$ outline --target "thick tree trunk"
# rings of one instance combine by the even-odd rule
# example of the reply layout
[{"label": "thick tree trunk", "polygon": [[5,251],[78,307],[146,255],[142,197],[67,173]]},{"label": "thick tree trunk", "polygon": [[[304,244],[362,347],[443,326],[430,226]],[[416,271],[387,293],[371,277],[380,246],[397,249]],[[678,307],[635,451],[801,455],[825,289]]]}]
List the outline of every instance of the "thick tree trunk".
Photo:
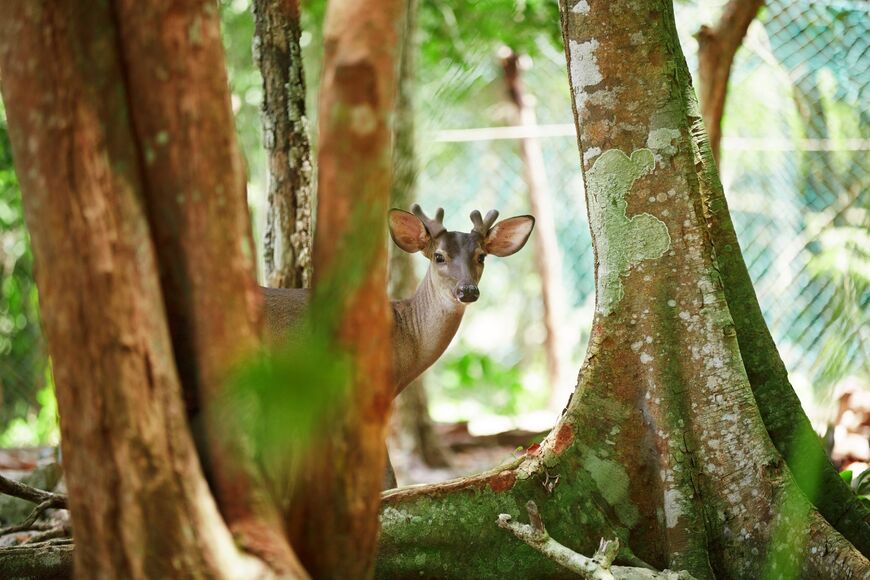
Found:
[{"label": "thick tree trunk", "polygon": [[[417,0],[407,0],[407,9],[398,80],[398,94],[395,118],[393,157],[394,176],[391,199],[391,206],[407,210],[415,200],[416,183],[418,170],[415,140],[416,136],[414,118],[416,55],[418,48],[416,23],[418,6]],[[422,376],[414,380],[396,399],[394,424],[401,434],[400,439],[407,441],[411,450],[431,467],[446,467],[448,462],[446,449],[439,442],[428,408],[428,399],[424,380]],[[391,245],[390,270],[390,294],[397,299],[408,298],[414,294],[419,283],[413,264],[414,256]]]},{"label": "thick tree trunk", "polygon": [[156,246],[164,298],[178,370],[186,395],[195,394],[199,402],[206,453],[206,465],[221,509],[241,545],[274,563],[279,570],[299,568],[281,531],[280,519],[254,464],[250,446],[236,421],[237,410],[228,406],[225,387],[231,369],[260,346],[262,312],[260,292],[255,280],[254,249],[245,192],[246,179],[235,135],[217,8],[211,0],[193,0],[185,2],[117,0],[115,5],[135,136],[143,152],[144,197]]},{"label": "thick tree trunk", "polygon": [[[559,250],[550,192],[543,155],[539,142],[533,137],[520,138],[520,155],[523,163],[525,179],[532,211],[535,216],[538,227],[535,239],[536,266],[541,285],[544,325],[546,330],[545,347],[550,393],[551,407],[561,409],[566,403],[558,396],[564,393],[560,388],[567,377],[562,347],[565,342],[560,336],[561,330],[559,323],[565,310],[562,290],[561,255]],[[537,126],[534,104],[525,93],[522,81],[519,55],[511,51],[501,60],[510,101],[517,108],[517,124],[532,130]]]},{"label": "thick tree trunk", "polygon": [[726,5],[718,22],[714,27],[702,26],[696,36],[699,45],[698,62],[700,106],[714,160],[718,163],[720,158],[721,126],[731,69],[735,54],[741,45],[749,26],[765,0],[730,0]]},{"label": "thick tree trunk", "polygon": [[298,0],[254,0],[253,5],[256,26],[255,35],[255,55],[263,78],[264,94],[262,111],[264,143],[269,155],[268,210],[264,249],[266,284],[273,287],[297,288],[310,287],[313,203],[312,194],[312,169],[305,101],[306,92],[301,50],[299,42],[301,30]]},{"label": "thick tree trunk", "polygon": [[[269,571],[258,561],[238,551],[207,488],[188,429],[158,275],[158,267],[143,200],[152,177],[146,166],[155,162],[155,148],[183,152],[167,138],[181,139],[178,133],[138,135],[131,121],[126,80],[133,57],[116,52],[123,40],[111,4],[36,2],[3,2],[0,23],[0,62],[2,89],[35,257],[43,323],[49,343],[60,413],[65,472],[76,542],[75,567],[81,578],[260,577]],[[213,135],[196,134],[190,150],[208,149]],[[154,31],[162,27],[133,17],[127,22]],[[221,231],[236,248],[240,242],[236,230]],[[176,52],[166,63],[188,61]],[[156,93],[165,85],[156,82],[145,92]],[[191,103],[183,98],[172,102],[182,108]],[[228,122],[216,135],[232,132]],[[175,203],[175,190],[165,193]],[[154,9],[137,4],[143,13]],[[173,212],[166,218],[176,224]]]},{"label": "thick tree trunk", "polygon": [[376,545],[378,501],[385,461],[385,430],[393,389],[391,378],[391,329],[389,305],[386,296],[386,263],[385,222],[391,184],[390,128],[389,119],[394,103],[400,26],[404,18],[405,0],[385,0],[364,3],[335,0],[328,5],[325,27],[325,55],[319,106],[318,181],[318,221],[314,255],[315,279],[311,308],[314,322],[351,356],[353,370],[346,398],[336,403],[334,415],[314,445],[301,473],[291,506],[290,530],[292,541],[307,569],[317,578],[364,578],[371,573]]},{"label": "thick tree trunk", "polygon": [[[741,329],[729,311],[746,285],[734,274],[739,293],[732,295],[724,288],[718,252],[730,252],[730,260],[742,264],[738,246],[717,246],[728,230],[720,186],[684,60],[679,50],[671,3],[663,0],[574,0],[562,4],[563,26],[596,261],[597,301],[591,341],[576,392],[563,417],[540,447],[514,463],[468,479],[387,493],[382,504],[381,577],[439,577],[560,576],[554,564],[500,531],[493,522],[499,512],[518,517],[526,500],[535,500],[552,536],[577,553],[592,553],[600,537],[619,537],[623,562],[636,565],[638,558],[656,567],[688,571],[697,578],[752,578],[791,574],[815,578],[864,578],[869,562],[815,510],[798,487],[781,453],[772,445],[753,392],[738,342]],[[736,312],[752,306],[734,304]]]}]

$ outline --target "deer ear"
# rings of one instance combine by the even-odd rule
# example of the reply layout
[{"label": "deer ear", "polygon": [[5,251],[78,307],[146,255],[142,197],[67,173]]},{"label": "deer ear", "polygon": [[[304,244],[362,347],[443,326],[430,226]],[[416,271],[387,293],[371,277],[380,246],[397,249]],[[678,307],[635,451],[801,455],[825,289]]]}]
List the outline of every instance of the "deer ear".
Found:
[{"label": "deer ear", "polygon": [[410,253],[414,253],[423,250],[430,241],[430,237],[423,223],[414,214],[398,209],[391,209],[389,212],[389,228],[391,236],[396,245],[403,250]]},{"label": "deer ear", "polygon": [[505,219],[495,224],[489,231],[484,243],[484,248],[487,254],[503,257],[509,256],[517,252],[524,246],[532,231],[535,223],[534,216],[524,215]]}]

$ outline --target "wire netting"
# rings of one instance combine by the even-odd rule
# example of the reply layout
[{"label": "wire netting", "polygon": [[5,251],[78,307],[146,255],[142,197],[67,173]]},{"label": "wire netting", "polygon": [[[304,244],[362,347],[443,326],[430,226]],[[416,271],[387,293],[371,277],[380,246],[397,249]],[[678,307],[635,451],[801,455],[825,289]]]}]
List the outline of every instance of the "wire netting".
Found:
[{"label": "wire netting", "polygon": [[[866,387],[868,353],[866,344],[868,295],[866,282],[849,295],[851,281],[870,278],[861,232],[867,225],[867,194],[870,183],[870,133],[868,129],[870,78],[868,3],[856,1],[803,1],[771,0],[753,24],[734,64],[725,116],[721,173],[736,229],[766,319],[796,386],[802,395],[831,391],[831,385],[858,377]],[[503,216],[530,211],[517,132],[508,127],[512,119],[497,55],[491,49],[467,52],[467,63],[447,66],[443,75],[423,82],[419,101],[422,165],[418,196],[425,207],[444,206],[451,229],[466,229],[470,209],[499,208]],[[579,368],[594,301],[593,260],[564,57],[560,49],[544,39],[524,76],[526,91],[535,98],[539,126],[534,132],[543,150],[550,193],[554,204],[570,324],[572,368]],[[526,273],[534,277],[530,251],[487,271],[482,284],[484,296],[496,294],[467,316],[463,348],[501,352],[505,360],[513,360],[541,348],[540,293],[535,283],[517,284]],[[709,16],[710,6],[677,5],[678,26],[690,69],[696,71],[697,45],[693,35]],[[836,353],[838,366],[832,369],[828,359]],[[542,365],[542,357],[532,354],[532,360]]]}]

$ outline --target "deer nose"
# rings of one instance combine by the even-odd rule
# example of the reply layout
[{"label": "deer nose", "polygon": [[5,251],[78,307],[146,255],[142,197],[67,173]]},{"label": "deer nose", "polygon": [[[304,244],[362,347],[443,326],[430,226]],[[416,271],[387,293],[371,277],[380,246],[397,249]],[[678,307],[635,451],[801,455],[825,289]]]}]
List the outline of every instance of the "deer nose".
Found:
[{"label": "deer nose", "polygon": [[464,303],[468,303],[475,302],[479,297],[479,288],[475,285],[470,284],[468,285],[463,285],[458,287],[456,291],[456,295],[459,300]]}]

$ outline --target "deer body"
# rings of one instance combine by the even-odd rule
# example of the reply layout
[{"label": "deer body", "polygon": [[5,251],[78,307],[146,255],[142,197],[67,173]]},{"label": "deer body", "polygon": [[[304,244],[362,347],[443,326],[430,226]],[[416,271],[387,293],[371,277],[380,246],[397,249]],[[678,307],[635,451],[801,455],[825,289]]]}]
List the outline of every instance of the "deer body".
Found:
[{"label": "deer body", "polygon": [[[429,219],[415,203],[411,213],[395,209],[390,211],[390,234],[398,247],[410,253],[421,252],[430,260],[430,266],[415,294],[411,298],[392,301],[393,319],[392,342],[394,395],[398,394],[442,355],[457,331],[468,303],[476,301],[479,295],[478,283],[482,274],[485,255],[508,256],[522,248],[532,231],[535,219],[530,216],[521,216],[507,219],[493,225],[499,213],[491,210],[484,220],[476,210],[471,216],[474,227],[470,233],[448,231],[442,226],[443,210],[439,209],[435,219]],[[307,307],[309,296],[308,290],[263,288],[267,332],[273,338],[296,334]]]},{"label": "deer body", "polygon": [[[393,381],[396,395],[438,359],[444,352],[457,331],[465,311],[465,304],[443,295],[433,283],[428,272],[414,295],[408,299],[392,301],[393,321],[392,337]],[[265,315],[268,334],[274,338],[295,333],[307,307],[309,290],[263,288],[265,303]]]}]

